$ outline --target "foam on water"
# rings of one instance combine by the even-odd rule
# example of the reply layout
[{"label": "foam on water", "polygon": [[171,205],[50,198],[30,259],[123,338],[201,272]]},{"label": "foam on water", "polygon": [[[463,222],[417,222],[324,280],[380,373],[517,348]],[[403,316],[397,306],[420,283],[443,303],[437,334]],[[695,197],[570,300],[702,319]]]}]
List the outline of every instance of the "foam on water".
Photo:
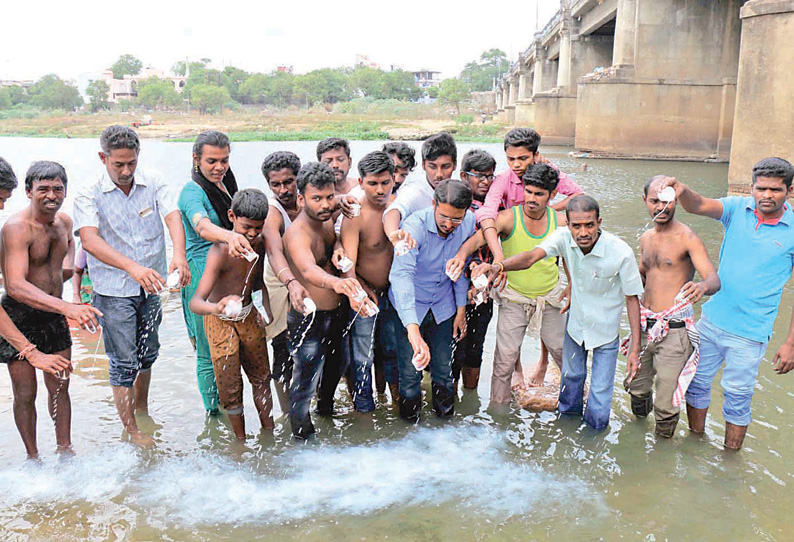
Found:
[{"label": "foam on water", "polygon": [[506,442],[481,428],[447,428],[443,429],[418,429],[400,441],[385,441],[377,444],[345,447],[322,446],[288,450],[282,455],[274,458],[268,473],[257,473],[253,469],[216,456],[176,459],[150,471],[141,479],[139,502],[166,523],[203,524],[210,518],[213,523],[283,523],[310,518],[344,515],[365,515],[395,507],[448,504],[473,509],[496,518],[557,512],[562,508],[591,506],[600,500],[581,480],[551,476],[529,465],[516,463],[508,459],[505,452]]}]

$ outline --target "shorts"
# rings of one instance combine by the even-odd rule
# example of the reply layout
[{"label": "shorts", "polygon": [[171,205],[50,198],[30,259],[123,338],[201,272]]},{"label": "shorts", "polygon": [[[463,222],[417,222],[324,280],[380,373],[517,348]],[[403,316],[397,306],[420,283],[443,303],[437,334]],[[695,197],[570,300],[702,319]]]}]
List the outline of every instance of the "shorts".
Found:
[{"label": "shorts", "polygon": [[[70,331],[65,316],[36,309],[17,301],[6,294],[0,300],[0,304],[22,334],[43,353],[50,354],[63,351],[71,347],[72,343]],[[17,358],[19,352],[4,339],[0,337],[0,363],[9,363]]]}]

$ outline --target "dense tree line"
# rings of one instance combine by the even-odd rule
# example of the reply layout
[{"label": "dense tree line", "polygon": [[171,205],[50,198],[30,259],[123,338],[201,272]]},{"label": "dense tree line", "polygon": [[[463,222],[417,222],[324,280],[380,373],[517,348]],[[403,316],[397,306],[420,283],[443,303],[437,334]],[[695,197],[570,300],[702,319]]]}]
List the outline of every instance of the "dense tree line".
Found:
[{"label": "dense tree line", "polygon": [[[491,90],[494,80],[510,68],[505,53],[497,48],[483,52],[479,60],[467,63],[459,77],[445,80],[440,88],[421,89],[415,86],[412,73],[400,70],[387,71],[361,66],[354,68],[322,68],[303,74],[276,71],[269,73],[252,73],[233,66],[220,70],[209,67],[210,58],[194,62],[179,61],[171,67],[173,75],[188,76],[182,93],[177,92],[171,80],[152,77],[138,81],[136,88],[137,96],[133,103],[149,109],[177,109],[188,105],[202,113],[213,112],[240,105],[254,105],[282,108],[292,105],[304,107],[348,101],[355,98],[387,99],[413,101],[427,96],[456,107],[459,115],[460,104],[470,99],[470,91]],[[84,104],[77,89],[50,73],[26,89],[18,86],[0,87],[0,110],[27,104],[40,109],[75,110]],[[99,80],[91,83],[86,90],[91,111],[109,109],[107,82]],[[144,64],[132,55],[124,54],[110,68],[116,78],[139,74]]]}]

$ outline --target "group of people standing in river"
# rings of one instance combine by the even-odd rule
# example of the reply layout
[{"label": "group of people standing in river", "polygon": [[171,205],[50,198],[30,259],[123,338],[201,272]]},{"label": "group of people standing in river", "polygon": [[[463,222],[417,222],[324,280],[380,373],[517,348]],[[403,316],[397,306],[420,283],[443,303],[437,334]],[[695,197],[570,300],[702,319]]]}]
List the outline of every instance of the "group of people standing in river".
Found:
[{"label": "group of people standing in river", "polygon": [[[629,244],[603,229],[599,203],[539,153],[540,135],[528,127],[510,130],[503,143],[509,169],[495,176],[496,159],[480,148],[463,155],[457,180],[458,152],[453,137],[444,131],[425,140],[421,149],[422,178],[406,179],[417,163],[414,149],[395,141],[358,159],[358,176],[349,176],[353,164],[348,141],[333,137],[317,144],[317,161],[303,164],[294,152],[278,151],[265,157],[261,170],[271,195],[255,188],[239,189],[230,165],[231,143],[223,132],[205,131],[194,141],[192,174],[177,198],[160,176],[137,169],[141,143],[132,128],[110,125],[99,138],[104,173],[76,196],[73,220],[60,210],[67,191],[67,172],[56,162],[35,162],[24,177],[29,206],[10,217],[1,230],[0,264],[6,288],[0,311],[0,361],[8,365],[14,396],[14,418],[29,457],[36,458],[36,368],[43,372],[59,450],[71,450],[69,376],[72,369],[69,319],[87,330],[101,330],[109,363],[109,378],[118,415],[131,440],[145,446],[154,442],[138,428],[134,414],[146,411],[153,366],[160,350],[161,292],[179,289],[188,333],[195,348],[198,388],[209,416],[225,410],[236,437],[245,439],[242,372],[249,379],[262,428],[273,428],[271,383],[297,440],[314,435],[310,406],[316,395],[316,414],[332,417],[339,383],[345,379],[356,412],[370,413],[387,387],[403,419],[416,423],[422,409],[421,382],[426,368],[430,374],[430,402],[437,416],[452,417],[460,380],[466,389],[477,389],[486,330],[498,305],[490,396],[492,407],[510,406],[513,385],[524,385],[520,353],[527,328],[539,328],[543,353],[527,384],[543,385],[549,355],[561,371],[558,413],[580,417],[598,432],[609,425],[623,308],[627,309],[630,333],[622,346],[627,356],[626,386],[635,416],[654,414],[657,435],[673,437],[684,401],[690,430],[703,433],[715,374],[723,365],[725,448],[740,449],[751,418],[750,406],[757,374],[794,261],[794,215],[789,205],[794,167],[782,158],[761,159],[752,170],[751,197],[705,198],[674,177],[656,176],[646,182],[642,196],[654,226],[641,236],[639,267]],[[689,212],[720,220],[725,229],[717,273],[698,235],[674,216],[679,203]],[[79,237],[93,285],[91,305],[62,301],[62,285],[75,270],[75,236]],[[788,335],[771,362],[781,375],[794,368],[794,318]],[[0,157],[0,209],[18,182],[9,164]],[[696,324],[692,305],[710,295]],[[172,261],[166,262],[165,229],[172,243]],[[592,356],[589,392],[585,395],[589,352]]]}]

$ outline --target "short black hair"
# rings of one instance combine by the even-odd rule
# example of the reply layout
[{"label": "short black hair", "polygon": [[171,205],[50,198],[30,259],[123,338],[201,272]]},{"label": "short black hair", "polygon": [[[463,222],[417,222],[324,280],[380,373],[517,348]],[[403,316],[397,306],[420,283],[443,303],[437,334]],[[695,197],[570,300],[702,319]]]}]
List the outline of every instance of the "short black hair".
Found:
[{"label": "short black hair", "polygon": [[231,211],[238,217],[243,217],[252,220],[265,220],[267,216],[269,208],[267,197],[262,191],[254,188],[246,188],[236,192],[231,201]]},{"label": "short black hair", "polygon": [[220,148],[231,148],[229,138],[225,133],[215,130],[208,130],[199,134],[196,139],[193,146],[192,152],[201,160],[204,145],[208,145]]},{"label": "short black hair", "polygon": [[295,153],[288,151],[277,151],[268,155],[264,160],[261,167],[261,171],[268,182],[269,182],[269,174],[274,171],[278,171],[282,169],[288,168],[297,176],[298,173],[301,167],[301,162],[299,158]]},{"label": "short black hair", "polygon": [[458,180],[449,179],[439,183],[434,192],[434,199],[436,204],[443,203],[451,205],[457,209],[469,209],[472,203],[473,195],[471,190],[468,184]]},{"label": "short black hair", "polygon": [[559,174],[556,169],[546,164],[535,164],[527,167],[522,179],[524,186],[536,186],[551,193],[557,188],[559,180]]},{"label": "short black hair", "polygon": [[393,155],[400,159],[410,171],[411,171],[416,167],[415,151],[412,147],[405,143],[400,141],[393,142],[388,142],[384,144],[382,150],[388,154]]},{"label": "short black hair", "polygon": [[590,212],[595,211],[596,215],[596,219],[600,217],[600,210],[598,202],[591,196],[583,194],[575,196],[569,200],[566,209],[566,218],[572,212]]},{"label": "short black hair", "polygon": [[297,175],[297,186],[300,193],[305,194],[306,185],[310,185],[317,189],[322,189],[329,185],[335,185],[335,177],[332,169],[327,164],[320,162],[308,162],[302,166]]},{"label": "short black hair", "polygon": [[103,130],[100,136],[100,144],[102,151],[105,155],[109,155],[112,150],[119,149],[133,149],[137,154],[140,149],[140,141],[136,132],[127,126],[117,125],[111,125]]},{"label": "short black hair", "polygon": [[368,175],[376,175],[387,171],[392,176],[394,172],[394,163],[387,153],[382,151],[373,151],[364,156],[358,163],[358,170],[359,174],[362,179]]},{"label": "short black hair", "polygon": [[761,160],[753,166],[752,175],[753,184],[755,184],[757,177],[762,177],[781,178],[787,188],[791,187],[794,176],[794,167],[785,159],[777,157],[769,157]]},{"label": "short black hair", "polygon": [[321,156],[326,152],[338,148],[342,148],[348,157],[351,155],[349,143],[345,139],[333,137],[329,137],[319,142],[316,149],[316,156],[318,161],[321,160]]},{"label": "short black hair", "polygon": [[537,152],[541,141],[541,137],[535,129],[527,128],[516,128],[509,131],[504,138],[504,151],[509,147],[524,147],[533,153]]},{"label": "short black hair", "polygon": [[483,172],[496,169],[496,161],[492,155],[486,151],[481,149],[472,149],[463,156],[461,166],[461,171],[466,172]]},{"label": "short black hair", "polygon": [[27,171],[25,181],[25,185],[26,191],[31,191],[34,182],[38,181],[47,180],[60,179],[66,188],[68,180],[64,167],[60,163],[49,161],[37,161],[32,164]]},{"label": "short black hair", "polygon": [[647,198],[648,192],[649,190],[651,185],[658,181],[666,178],[668,176],[662,175],[655,175],[647,181],[644,187],[644,194]]},{"label": "short black hair", "polygon": [[441,156],[448,155],[452,157],[453,161],[457,162],[457,150],[455,141],[452,135],[445,131],[443,131],[430,137],[424,141],[421,151],[423,161],[434,160]]},{"label": "short black hair", "polygon": [[0,156],[0,189],[4,189],[12,192],[18,185],[16,176],[10,164]]}]

